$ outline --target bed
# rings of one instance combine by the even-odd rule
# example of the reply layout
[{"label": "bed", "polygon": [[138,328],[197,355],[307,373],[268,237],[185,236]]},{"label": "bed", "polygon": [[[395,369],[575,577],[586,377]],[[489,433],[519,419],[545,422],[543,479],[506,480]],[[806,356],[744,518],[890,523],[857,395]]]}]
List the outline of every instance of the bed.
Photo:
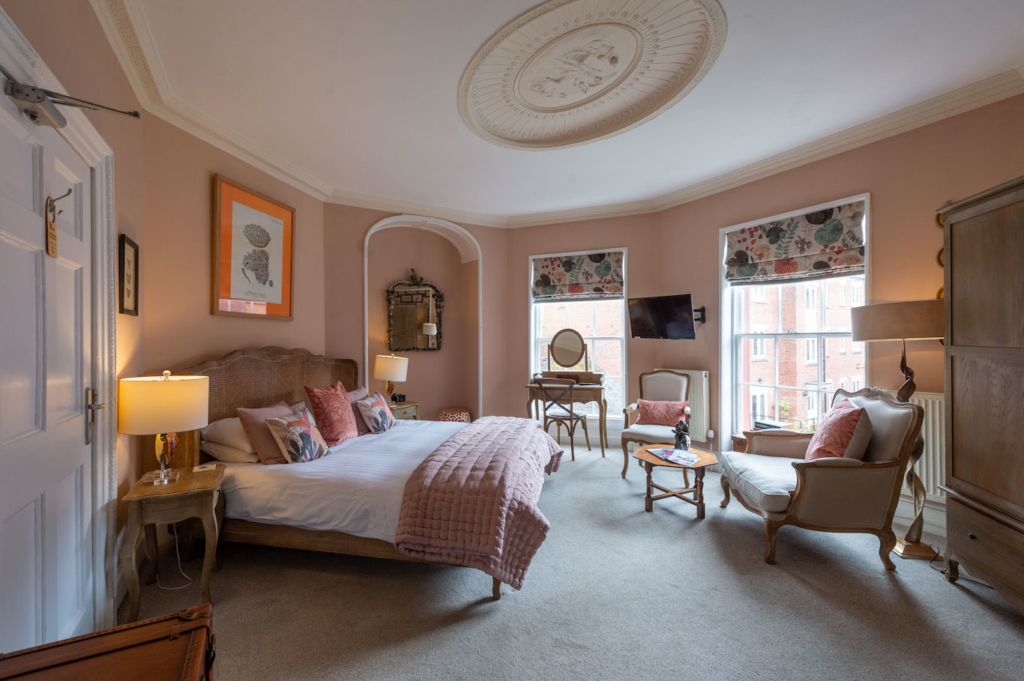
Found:
[{"label": "bed", "polygon": [[[400,551],[395,544],[404,490],[411,474],[420,473],[425,457],[454,441],[467,424],[423,421],[400,421],[383,435],[364,435],[331,448],[332,454],[312,462],[288,465],[226,464],[219,540],[224,541],[388,559],[468,566],[464,563],[450,562],[428,552]],[[326,386],[339,381],[350,391],[359,387],[357,364],[351,360],[326,358],[301,349],[268,348],[245,350],[174,372],[179,374],[204,375],[210,378],[209,422],[234,417],[238,407],[259,408],[282,402],[293,404],[304,401],[303,385]],[[197,432],[181,439],[171,466],[188,467],[203,463]],[[500,599],[500,578],[492,576],[492,596]],[[552,460],[556,469],[560,451]]]}]

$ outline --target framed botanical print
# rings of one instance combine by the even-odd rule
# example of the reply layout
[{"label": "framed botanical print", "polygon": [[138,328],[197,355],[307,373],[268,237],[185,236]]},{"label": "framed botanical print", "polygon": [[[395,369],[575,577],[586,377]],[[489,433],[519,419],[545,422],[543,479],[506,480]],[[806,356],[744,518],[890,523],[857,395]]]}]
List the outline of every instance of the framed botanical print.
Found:
[{"label": "framed botanical print", "polygon": [[126,235],[121,234],[119,238],[119,313],[138,316],[139,286],[138,245]]},{"label": "framed botanical print", "polygon": [[294,209],[267,196],[215,174],[214,181],[212,314],[283,320],[292,320],[294,236]]}]

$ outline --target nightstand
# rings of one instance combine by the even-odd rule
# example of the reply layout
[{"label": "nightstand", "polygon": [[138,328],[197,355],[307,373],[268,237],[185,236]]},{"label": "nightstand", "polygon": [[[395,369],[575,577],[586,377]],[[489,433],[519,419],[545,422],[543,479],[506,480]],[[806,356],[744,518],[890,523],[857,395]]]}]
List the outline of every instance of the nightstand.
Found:
[{"label": "nightstand", "polygon": [[147,583],[155,582],[157,571],[157,552],[156,523],[176,523],[199,517],[204,527],[206,542],[201,584],[203,602],[210,603],[210,575],[216,560],[219,521],[216,509],[225,469],[223,464],[208,465],[199,470],[190,469],[179,470],[179,478],[169,484],[155,485],[138,482],[122,500],[129,510],[124,542],[121,553],[121,561],[129,596],[130,612],[127,622],[133,622],[137,619],[141,601],[141,594],[136,558],[136,552],[139,536],[145,531],[146,551],[150,560]]},{"label": "nightstand", "polygon": [[418,402],[406,401],[391,404],[390,408],[395,418],[399,420],[418,420]]}]

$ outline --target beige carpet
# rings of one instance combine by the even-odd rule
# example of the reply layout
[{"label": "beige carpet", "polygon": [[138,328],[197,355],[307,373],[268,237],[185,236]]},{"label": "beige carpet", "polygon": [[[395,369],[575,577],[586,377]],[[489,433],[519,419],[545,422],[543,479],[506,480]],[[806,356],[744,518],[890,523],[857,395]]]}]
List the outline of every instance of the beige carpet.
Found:
[{"label": "beige carpet", "polygon": [[[780,531],[776,566],[764,564],[762,522],[735,502],[725,511],[717,507],[722,497],[717,474],[708,475],[708,518],[697,522],[692,506],[673,500],[657,502],[653,513],[643,512],[643,470],[631,466],[628,481],[620,479],[621,453],[605,458],[577,449],[577,456],[546,482],[540,505],[553,526],[519,593],[506,586],[501,602],[490,601],[491,579],[478,571],[226,544],[220,546],[222,569],[212,577],[218,681],[265,679],[1021,679],[1024,674],[1024,619],[989,589],[973,585],[950,585],[923,561],[898,561],[896,574],[882,569],[875,537],[819,534],[788,527]],[[184,566],[197,584],[175,593],[144,586],[142,618],[170,612],[198,601],[199,559]],[[165,586],[181,583],[171,555],[162,559],[160,573]]]}]

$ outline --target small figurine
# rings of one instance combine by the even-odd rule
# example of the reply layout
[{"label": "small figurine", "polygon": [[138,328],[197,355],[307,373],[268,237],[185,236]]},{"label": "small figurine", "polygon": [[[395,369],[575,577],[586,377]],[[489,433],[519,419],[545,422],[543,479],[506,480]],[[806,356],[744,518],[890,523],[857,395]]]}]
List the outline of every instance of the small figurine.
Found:
[{"label": "small figurine", "polygon": [[680,419],[675,426],[675,448],[681,450],[688,450],[690,443],[689,429],[685,420]]}]

